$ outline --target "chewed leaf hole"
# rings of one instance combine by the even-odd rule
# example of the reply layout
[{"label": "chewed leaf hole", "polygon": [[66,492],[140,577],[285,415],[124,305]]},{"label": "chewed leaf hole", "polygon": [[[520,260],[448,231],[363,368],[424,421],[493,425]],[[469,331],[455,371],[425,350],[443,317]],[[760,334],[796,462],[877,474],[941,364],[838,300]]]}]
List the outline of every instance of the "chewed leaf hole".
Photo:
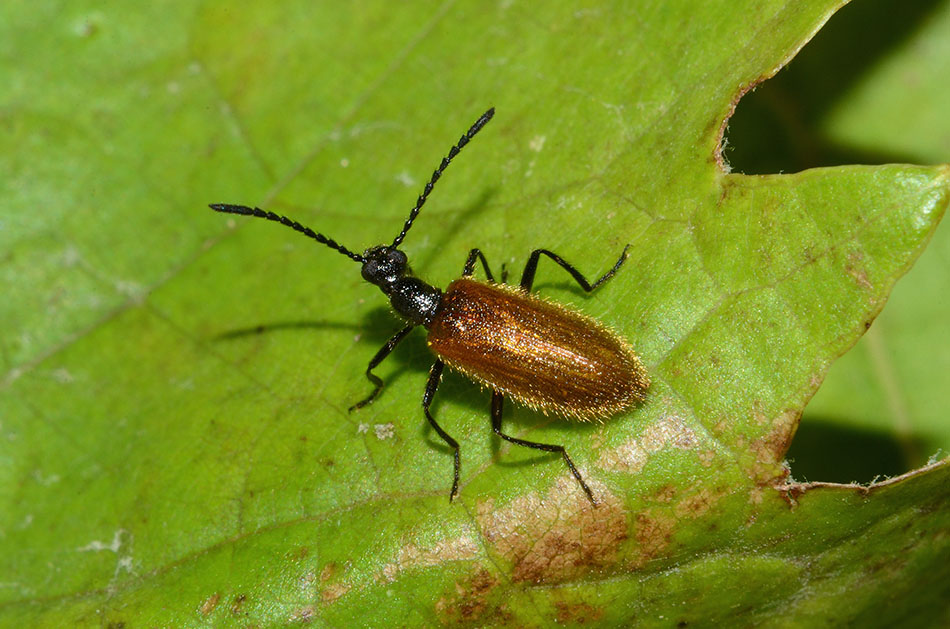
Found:
[{"label": "chewed leaf hole", "polygon": [[919,29],[940,3],[932,0],[902,6],[898,12],[890,2],[872,0],[847,5],[836,13],[819,32],[784,69],[743,96],[728,123],[723,142],[723,158],[733,172],[751,175],[798,172],[809,168],[853,164],[914,163],[921,161],[919,157],[904,154],[897,148],[890,149],[879,143],[875,148],[861,147],[835,131],[832,119],[836,111],[847,106],[864,79],[877,65]]}]

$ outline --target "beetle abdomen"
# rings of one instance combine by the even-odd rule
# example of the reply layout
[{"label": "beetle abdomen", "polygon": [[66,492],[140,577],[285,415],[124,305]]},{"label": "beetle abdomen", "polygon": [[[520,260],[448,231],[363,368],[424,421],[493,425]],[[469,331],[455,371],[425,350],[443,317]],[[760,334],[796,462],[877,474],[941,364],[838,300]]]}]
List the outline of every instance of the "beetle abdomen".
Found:
[{"label": "beetle abdomen", "polygon": [[450,367],[534,409],[584,420],[608,417],[643,399],[649,380],[639,359],[629,344],[616,333],[594,319],[514,287],[462,278],[451,283],[444,293],[438,313],[428,327],[428,346]]}]

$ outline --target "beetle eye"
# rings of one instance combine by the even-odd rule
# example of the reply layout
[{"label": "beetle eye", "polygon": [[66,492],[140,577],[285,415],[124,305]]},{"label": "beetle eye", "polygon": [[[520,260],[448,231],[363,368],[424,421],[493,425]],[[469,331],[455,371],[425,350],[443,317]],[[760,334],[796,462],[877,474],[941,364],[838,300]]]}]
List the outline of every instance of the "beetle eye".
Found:
[{"label": "beetle eye", "polygon": [[389,249],[387,253],[389,262],[394,270],[399,271],[406,268],[408,259],[405,253],[397,249]]}]

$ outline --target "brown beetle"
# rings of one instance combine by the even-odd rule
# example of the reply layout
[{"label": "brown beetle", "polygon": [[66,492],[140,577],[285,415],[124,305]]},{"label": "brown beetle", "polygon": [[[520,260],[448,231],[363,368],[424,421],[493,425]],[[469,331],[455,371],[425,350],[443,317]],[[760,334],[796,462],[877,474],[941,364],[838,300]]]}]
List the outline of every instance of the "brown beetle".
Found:
[{"label": "brown beetle", "polygon": [[[560,454],[593,505],[597,502],[563,446],[533,442],[509,436],[501,428],[504,396],[509,396],[533,409],[584,420],[608,417],[642,400],[650,381],[640,361],[629,344],[615,332],[591,318],[530,293],[540,257],[544,254],[568,272],[586,293],[592,291],[612,277],[626,260],[627,246],[614,266],[592,284],[575,268],[550,250],[539,249],[532,251],[517,288],[496,282],[480,249],[471,249],[460,279],[453,281],[444,292],[412,276],[406,254],[398,249],[427,198],[449,163],[494,115],[494,107],[480,117],[441,161],[416,203],[399,234],[390,245],[373,246],[360,255],[289,218],[257,208],[225,204],[209,205],[215,211],[263,218],[286,225],[362,264],[362,277],[382,290],[407,325],[390,339],[370,361],[365,375],[375,386],[370,395],[351,407],[351,411],[371,403],[380,393],[384,382],[372,372],[413,328],[421,325],[428,329],[427,343],[437,358],[431,368],[421,406],[430,425],[454,451],[454,477],[449,501],[457,495],[460,473],[460,444],[443,430],[429,411],[445,365],[492,389],[491,415],[493,432],[513,444]],[[489,282],[472,279],[475,266],[480,261]]]}]

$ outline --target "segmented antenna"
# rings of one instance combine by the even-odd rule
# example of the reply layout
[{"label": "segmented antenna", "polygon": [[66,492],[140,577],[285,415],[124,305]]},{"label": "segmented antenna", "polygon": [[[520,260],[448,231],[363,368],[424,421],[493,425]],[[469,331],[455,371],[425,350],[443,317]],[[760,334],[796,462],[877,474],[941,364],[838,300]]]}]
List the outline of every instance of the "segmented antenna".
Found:
[{"label": "segmented antenna", "polygon": [[339,252],[357,262],[364,263],[365,259],[362,255],[356,254],[333,240],[295,221],[284,216],[257,208],[253,208],[245,206],[225,204],[209,204],[210,208],[219,212],[258,217],[279,223],[289,227]]},{"label": "segmented antenna", "polygon": [[431,178],[418,198],[415,206],[411,211],[401,231],[394,240],[391,247],[395,248],[400,245],[439,178],[452,160],[461,150],[488,122],[493,116],[495,111],[493,106],[481,116],[450,150],[447,156],[443,158],[439,166],[433,173]]}]

